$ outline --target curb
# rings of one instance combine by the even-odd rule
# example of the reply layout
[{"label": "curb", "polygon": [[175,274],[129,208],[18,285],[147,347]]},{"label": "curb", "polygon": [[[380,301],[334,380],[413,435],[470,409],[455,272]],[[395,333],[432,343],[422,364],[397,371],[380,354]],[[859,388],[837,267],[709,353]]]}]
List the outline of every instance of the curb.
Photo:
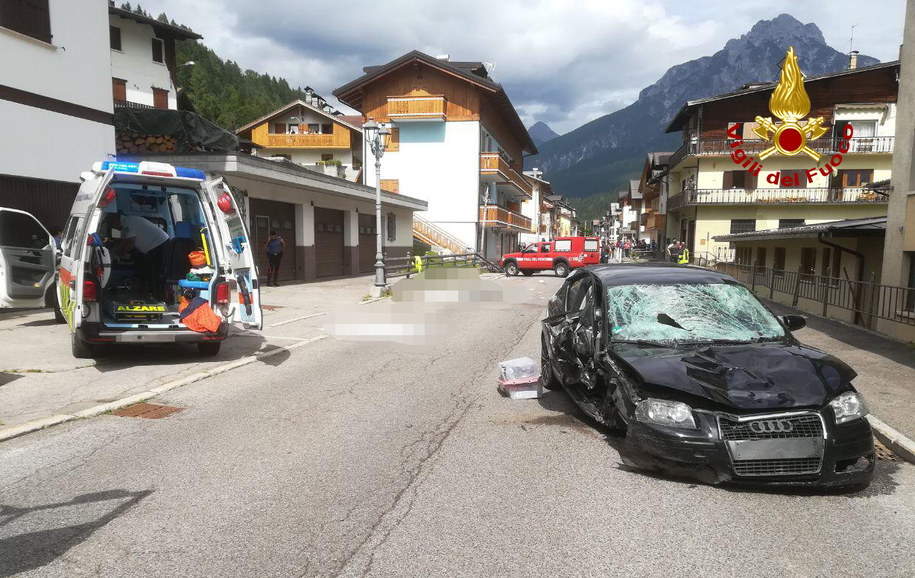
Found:
[{"label": "curb", "polygon": [[162,385],[143,392],[131,395],[112,402],[98,405],[70,414],[61,414],[35,420],[6,429],[0,430],[0,442],[67,422],[92,417],[144,401],[148,400],[173,389],[212,377],[275,355],[327,338],[327,335],[319,335],[285,347],[281,347],[264,353],[243,357],[239,359]]},{"label": "curb", "polygon": [[903,434],[872,415],[868,415],[867,418],[871,425],[874,435],[887,447],[906,461],[915,465],[915,442],[907,437]]}]

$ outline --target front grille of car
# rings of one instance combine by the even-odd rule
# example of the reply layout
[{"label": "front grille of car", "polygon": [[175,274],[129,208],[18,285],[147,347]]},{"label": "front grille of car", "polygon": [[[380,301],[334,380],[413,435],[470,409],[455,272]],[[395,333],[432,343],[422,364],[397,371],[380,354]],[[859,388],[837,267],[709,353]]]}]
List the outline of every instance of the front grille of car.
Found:
[{"label": "front grille of car", "polygon": [[[722,441],[762,440],[766,439],[819,438],[823,438],[823,425],[819,416],[814,414],[807,414],[793,417],[771,417],[757,420],[739,421],[724,417],[719,417],[719,425]],[[764,431],[757,431],[750,425],[756,423],[763,424]],[[784,431],[786,423],[791,425],[790,431]]]},{"label": "front grille of car", "polygon": [[813,458],[779,459],[753,460],[735,461],[733,465],[736,474],[742,476],[770,476],[816,474],[821,470],[821,458],[815,457]]}]

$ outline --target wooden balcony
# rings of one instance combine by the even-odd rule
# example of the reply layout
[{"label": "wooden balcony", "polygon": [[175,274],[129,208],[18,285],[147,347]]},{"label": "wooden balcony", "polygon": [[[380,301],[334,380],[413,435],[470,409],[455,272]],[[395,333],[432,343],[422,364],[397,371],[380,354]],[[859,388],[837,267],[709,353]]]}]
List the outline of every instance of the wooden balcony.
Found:
[{"label": "wooden balcony", "polygon": [[857,187],[853,188],[804,188],[710,189],[688,190],[670,197],[667,209],[672,210],[687,206],[703,205],[790,204],[874,204],[887,203],[887,197],[875,193],[865,188]]},{"label": "wooden balcony", "polygon": [[388,117],[393,121],[436,121],[441,122],[446,120],[446,102],[444,96],[438,95],[428,96],[388,96],[387,102]]},{"label": "wooden balcony", "polygon": [[481,153],[480,165],[481,177],[486,181],[495,182],[500,185],[508,186],[529,198],[532,198],[532,186],[497,153]]},{"label": "wooden balcony", "polygon": [[517,232],[533,232],[532,223],[531,219],[520,214],[510,211],[503,207],[492,205],[479,207],[479,218],[481,223],[488,227],[502,227]]},{"label": "wooden balcony", "polygon": [[645,225],[646,231],[662,231],[666,230],[666,214],[653,213],[648,215]]},{"label": "wooden balcony", "polygon": [[350,149],[350,136],[348,131],[341,131],[330,134],[267,134],[265,141],[255,143],[268,148],[318,148],[322,149],[341,148]]}]

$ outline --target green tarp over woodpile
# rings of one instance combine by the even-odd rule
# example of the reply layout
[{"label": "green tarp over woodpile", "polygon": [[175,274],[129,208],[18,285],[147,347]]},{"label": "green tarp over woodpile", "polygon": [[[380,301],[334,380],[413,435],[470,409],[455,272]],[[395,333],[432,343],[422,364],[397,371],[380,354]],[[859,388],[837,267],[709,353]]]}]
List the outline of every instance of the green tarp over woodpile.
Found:
[{"label": "green tarp over woodpile", "polygon": [[193,112],[176,110],[116,108],[114,115],[115,132],[133,135],[160,135],[170,137],[175,141],[175,152],[201,151],[222,152],[238,151],[238,139],[236,135],[227,131]]}]

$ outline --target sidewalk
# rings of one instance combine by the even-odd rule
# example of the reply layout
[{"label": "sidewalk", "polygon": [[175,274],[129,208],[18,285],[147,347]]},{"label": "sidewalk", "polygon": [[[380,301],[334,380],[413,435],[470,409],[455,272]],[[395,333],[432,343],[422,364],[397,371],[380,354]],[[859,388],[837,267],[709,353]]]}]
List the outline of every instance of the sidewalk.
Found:
[{"label": "sidewalk", "polygon": [[264,331],[258,332],[233,327],[218,356],[208,358],[200,357],[195,346],[117,347],[96,360],[74,359],[71,354],[67,326],[56,324],[49,309],[5,313],[0,318],[0,440],[24,424],[38,420],[55,421],[54,416],[71,416],[98,406],[182,381],[206,377],[208,373],[255,361],[267,354],[271,365],[282,363],[290,354],[287,350],[325,336],[322,327],[325,315],[344,306],[356,306],[370,290],[371,276],[304,284],[293,284],[261,288],[261,299],[264,306]]},{"label": "sidewalk", "polygon": [[765,300],[768,306],[779,315],[792,313],[803,315],[807,320],[807,327],[794,333],[801,342],[825,351],[847,363],[860,375],[852,383],[864,396],[872,415],[876,417],[911,439],[915,439],[915,346],[892,340],[870,331],[818,316],[778,303]]}]

